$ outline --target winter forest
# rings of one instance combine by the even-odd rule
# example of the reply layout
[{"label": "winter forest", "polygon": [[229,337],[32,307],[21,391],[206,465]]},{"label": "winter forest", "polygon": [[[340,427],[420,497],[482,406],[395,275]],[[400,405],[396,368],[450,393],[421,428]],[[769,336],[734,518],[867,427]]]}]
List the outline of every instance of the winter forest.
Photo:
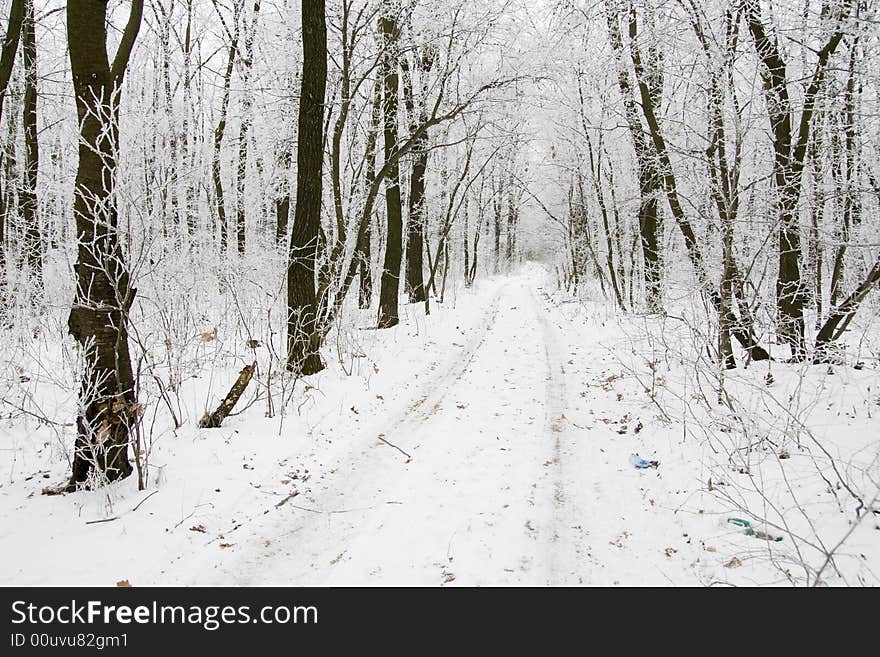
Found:
[{"label": "winter forest", "polygon": [[880,3],[870,0],[0,0],[0,585],[363,585],[878,586],[880,574]]}]

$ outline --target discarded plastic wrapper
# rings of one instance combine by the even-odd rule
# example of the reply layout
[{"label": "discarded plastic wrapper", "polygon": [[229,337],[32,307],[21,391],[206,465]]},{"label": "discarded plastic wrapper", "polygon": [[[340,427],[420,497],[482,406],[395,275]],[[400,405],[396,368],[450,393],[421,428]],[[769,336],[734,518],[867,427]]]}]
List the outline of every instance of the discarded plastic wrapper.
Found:
[{"label": "discarded plastic wrapper", "polygon": [[784,536],[776,536],[760,530],[756,530],[752,525],[750,521],[733,517],[728,519],[729,523],[745,528],[744,534],[750,536],[760,539],[769,541],[778,542],[783,540]]},{"label": "discarded plastic wrapper", "polygon": [[647,460],[640,457],[636,452],[630,455],[629,462],[635,467],[640,469],[653,468],[657,468],[659,465],[659,461],[655,460]]}]

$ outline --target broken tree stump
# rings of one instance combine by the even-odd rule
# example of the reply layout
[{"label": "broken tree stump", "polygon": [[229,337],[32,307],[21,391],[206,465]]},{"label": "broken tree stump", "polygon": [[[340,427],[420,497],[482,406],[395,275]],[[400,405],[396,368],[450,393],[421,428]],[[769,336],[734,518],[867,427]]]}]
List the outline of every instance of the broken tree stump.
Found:
[{"label": "broken tree stump", "polygon": [[256,368],[257,363],[255,362],[241,370],[237,379],[223,400],[215,410],[211,414],[206,413],[199,423],[199,428],[219,428],[224,420],[230,413],[244,392],[250,381]]}]

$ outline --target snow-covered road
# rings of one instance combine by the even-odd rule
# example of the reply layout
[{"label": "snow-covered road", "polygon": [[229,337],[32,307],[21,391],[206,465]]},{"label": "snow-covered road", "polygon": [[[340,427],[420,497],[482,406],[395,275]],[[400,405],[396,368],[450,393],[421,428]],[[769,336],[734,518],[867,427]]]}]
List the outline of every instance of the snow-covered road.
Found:
[{"label": "snow-covered road", "polygon": [[[328,369],[297,384],[289,404],[268,414],[264,389],[218,429],[198,429],[195,419],[227,389],[242,363],[234,358],[213,378],[196,379],[180,393],[188,422],[174,434],[163,419],[155,423],[145,491],[133,477],[98,490],[55,497],[40,496],[40,488],[67,475],[67,461],[44,456],[50,435],[39,427],[4,436],[11,454],[0,477],[0,555],[28,555],[28,559],[8,559],[4,581],[22,584],[131,584],[418,585],[684,585],[792,583],[807,559],[821,569],[825,553],[811,547],[809,520],[799,511],[801,503],[823,509],[822,544],[834,545],[853,534],[835,563],[846,582],[876,582],[876,520],[853,514],[854,503],[812,473],[824,452],[792,442],[742,449],[746,437],[730,429],[735,418],[713,399],[713,382],[687,356],[688,327],[659,318],[620,313],[599,297],[574,300],[555,289],[545,268],[533,264],[514,274],[485,278],[469,291],[456,288],[427,317],[422,306],[405,304],[400,326],[376,332],[373,312],[351,313],[325,351]],[[845,452],[853,486],[873,474],[871,442],[876,434],[872,371],[815,368],[804,373],[776,364],[773,387],[757,366],[725,375],[746,411],[775,399],[784,400],[806,380],[809,398],[823,401],[812,424],[815,439]],[[768,543],[744,531],[729,519],[749,518],[785,540]],[[785,517],[764,525],[766,490]],[[632,453],[660,462],[658,468],[637,469],[629,462]],[[844,410],[847,432],[834,432]],[[863,399],[857,409],[852,391],[866,391]],[[280,401],[277,377],[271,392]]]},{"label": "snow-covered road", "polygon": [[634,471],[626,460],[633,446],[596,420],[607,394],[600,385],[592,389],[602,375],[603,356],[595,326],[574,332],[558,309],[532,276],[505,280],[469,327],[455,326],[464,337],[451,344],[444,359],[430,364],[419,385],[403,389],[395,410],[372,418],[347,444],[354,447],[325,465],[319,478],[312,472],[310,489],[240,530],[232,549],[191,555],[171,569],[178,578],[195,583],[277,584],[521,584],[612,584],[624,577],[627,584],[697,582],[681,547],[683,533],[663,503],[667,494],[657,473]]}]

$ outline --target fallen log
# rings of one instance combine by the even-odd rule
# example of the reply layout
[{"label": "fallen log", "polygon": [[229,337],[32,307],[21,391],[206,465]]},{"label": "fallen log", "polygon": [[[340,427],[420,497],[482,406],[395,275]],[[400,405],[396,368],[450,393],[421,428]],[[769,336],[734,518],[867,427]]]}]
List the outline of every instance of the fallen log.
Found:
[{"label": "fallen log", "polygon": [[241,369],[237,379],[229,391],[224,399],[214,411],[210,414],[206,413],[199,423],[199,428],[219,428],[225,418],[229,415],[247,387],[251,379],[256,368],[256,362]]}]

